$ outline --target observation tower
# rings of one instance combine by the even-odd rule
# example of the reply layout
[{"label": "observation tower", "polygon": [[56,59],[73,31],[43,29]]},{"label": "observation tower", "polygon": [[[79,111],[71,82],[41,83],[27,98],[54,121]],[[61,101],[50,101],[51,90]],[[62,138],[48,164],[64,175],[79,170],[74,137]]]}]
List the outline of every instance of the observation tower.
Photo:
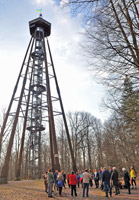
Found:
[{"label": "observation tower", "polygon": [[62,117],[69,145],[71,156],[73,170],[77,171],[76,170],[76,164],[73,152],[68,128],[65,114],[57,79],[53,61],[49,43],[48,38],[51,33],[51,24],[47,21],[43,19],[41,13],[39,17],[29,22],[29,26],[31,37],[16,83],[12,95],[3,124],[0,135],[0,142],[2,141],[2,137],[6,128],[10,124],[9,137],[7,150],[4,162],[1,173],[0,179],[0,183],[7,183],[10,159],[15,136],[18,128],[18,124],[23,125],[20,128],[20,133],[21,135],[19,152],[16,173],[16,179],[20,181],[21,173],[22,160],[25,143],[27,144],[28,157],[27,160],[28,164],[27,167],[28,173],[31,179],[42,178],[42,135],[49,134],[52,170],[60,170],[59,156],[58,151],[56,135],[55,124],[55,117],[61,115]]}]

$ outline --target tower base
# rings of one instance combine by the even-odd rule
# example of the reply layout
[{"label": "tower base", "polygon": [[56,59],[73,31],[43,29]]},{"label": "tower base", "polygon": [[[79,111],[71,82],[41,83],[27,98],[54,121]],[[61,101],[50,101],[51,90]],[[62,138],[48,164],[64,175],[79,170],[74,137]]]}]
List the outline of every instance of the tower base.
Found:
[{"label": "tower base", "polygon": [[0,184],[7,184],[8,183],[7,178],[0,177]]}]

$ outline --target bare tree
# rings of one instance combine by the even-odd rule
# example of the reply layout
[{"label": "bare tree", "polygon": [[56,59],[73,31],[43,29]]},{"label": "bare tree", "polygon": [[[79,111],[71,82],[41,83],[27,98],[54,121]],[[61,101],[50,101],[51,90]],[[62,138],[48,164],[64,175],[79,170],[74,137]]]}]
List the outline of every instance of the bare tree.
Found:
[{"label": "bare tree", "polygon": [[109,90],[108,93],[109,98],[105,103],[109,108],[114,110],[114,111],[118,110],[122,96],[121,96],[124,86],[124,82],[125,76],[128,76],[138,83],[135,87],[139,87],[139,10],[138,12],[139,5],[138,1],[134,0],[91,0],[86,1],[82,0],[71,0],[67,1],[60,1],[63,6],[69,6],[72,14],[77,15],[80,13],[82,14],[82,18],[84,27],[85,28],[83,48],[83,52],[89,59],[90,70],[95,70],[97,75],[100,79],[100,83],[106,85]]}]

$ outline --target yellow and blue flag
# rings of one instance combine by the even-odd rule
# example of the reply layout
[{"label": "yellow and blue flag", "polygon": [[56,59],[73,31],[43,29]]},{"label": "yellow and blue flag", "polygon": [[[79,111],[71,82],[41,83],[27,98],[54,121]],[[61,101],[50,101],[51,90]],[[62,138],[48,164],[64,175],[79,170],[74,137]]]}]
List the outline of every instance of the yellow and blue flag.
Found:
[{"label": "yellow and blue flag", "polygon": [[41,9],[36,9],[37,12],[41,12],[43,10]]}]

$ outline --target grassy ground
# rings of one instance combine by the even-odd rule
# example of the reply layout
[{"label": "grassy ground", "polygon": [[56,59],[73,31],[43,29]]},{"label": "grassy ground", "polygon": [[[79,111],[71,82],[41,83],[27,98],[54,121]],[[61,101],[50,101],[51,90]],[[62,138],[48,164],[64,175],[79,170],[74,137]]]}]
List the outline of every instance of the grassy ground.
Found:
[{"label": "grassy ground", "polygon": [[[0,185],[0,200],[46,200],[50,199],[61,200],[67,200],[71,199],[74,200],[74,199],[78,200],[82,200],[82,199],[86,200],[88,199],[99,200],[108,199],[105,197],[105,193],[99,189],[91,188],[90,188],[89,192],[89,196],[87,199],[86,197],[84,198],[82,196],[82,188],[77,188],[77,197],[71,197],[70,193],[70,189],[66,186],[67,188],[62,190],[62,197],[59,197],[58,193],[57,191],[52,194],[54,194],[54,198],[48,198],[48,196],[44,191],[44,185],[43,180],[24,180],[22,181],[9,181],[8,184]],[[131,190],[131,193],[133,194],[128,195],[126,189],[122,189],[120,195],[116,196],[114,194],[109,199],[118,200],[128,200],[126,199],[135,200],[139,200],[139,189],[135,190]],[[139,181],[138,184],[139,186]]]}]

